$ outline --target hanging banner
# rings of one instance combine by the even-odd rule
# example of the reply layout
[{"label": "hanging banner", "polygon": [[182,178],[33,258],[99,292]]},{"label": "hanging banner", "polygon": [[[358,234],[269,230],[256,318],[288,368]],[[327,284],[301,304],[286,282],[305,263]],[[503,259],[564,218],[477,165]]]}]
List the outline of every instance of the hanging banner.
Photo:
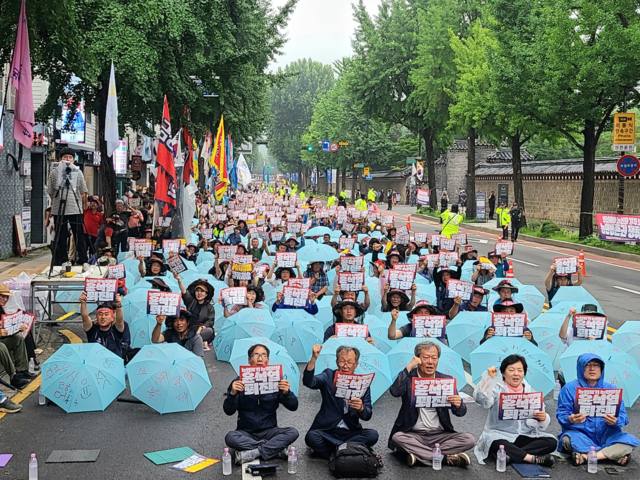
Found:
[{"label": "hanging banner", "polygon": [[416,200],[417,204],[420,205],[429,205],[430,201],[430,191],[427,189],[417,189]]},{"label": "hanging banner", "polygon": [[595,219],[600,239],[615,242],[640,242],[640,215],[630,215],[610,214],[596,213]]}]

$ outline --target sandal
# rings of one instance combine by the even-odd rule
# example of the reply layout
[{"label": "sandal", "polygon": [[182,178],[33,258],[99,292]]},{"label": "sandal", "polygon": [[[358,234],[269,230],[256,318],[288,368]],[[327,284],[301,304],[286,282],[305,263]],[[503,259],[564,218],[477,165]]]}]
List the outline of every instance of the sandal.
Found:
[{"label": "sandal", "polygon": [[573,452],[571,459],[574,466],[579,466],[585,463],[585,457],[582,453],[578,452]]},{"label": "sandal", "polygon": [[630,454],[626,454],[628,455],[625,455],[619,459],[618,458],[617,464],[620,466],[627,466],[630,460]]}]

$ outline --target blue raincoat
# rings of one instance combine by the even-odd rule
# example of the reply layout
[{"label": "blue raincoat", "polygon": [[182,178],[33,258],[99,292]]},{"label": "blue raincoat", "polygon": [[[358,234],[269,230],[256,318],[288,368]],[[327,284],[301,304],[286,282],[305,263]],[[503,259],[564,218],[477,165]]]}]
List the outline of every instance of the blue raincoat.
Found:
[{"label": "blue raincoat", "polygon": [[[584,423],[578,424],[570,423],[569,418],[575,411],[576,388],[589,386],[584,376],[584,369],[589,362],[596,360],[603,362],[599,356],[591,353],[584,353],[577,360],[577,380],[567,383],[562,389],[559,396],[556,417],[562,428],[559,438],[559,450],[562,450],[562,437],[569,436],[573,450],[582,453],[588,452],[591,446],[595,446],[597,451],[615,444],[626,444],[634,447],[640,445],[640,441],[633,435],[623,432],[621,428],[628,424],[628,419],[624,403],[621,402],[617,425],[609,426],[602,417],[587,417]],[[604,381],[605,372],[603,367],[601,377],[594,388],[617,388],[616,386]]]}]

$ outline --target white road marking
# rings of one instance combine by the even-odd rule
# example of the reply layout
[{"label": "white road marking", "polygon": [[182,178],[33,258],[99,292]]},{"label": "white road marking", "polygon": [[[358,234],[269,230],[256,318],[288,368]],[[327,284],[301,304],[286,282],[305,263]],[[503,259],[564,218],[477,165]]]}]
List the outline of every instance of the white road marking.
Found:
[{"label": "white road marking", "polygon": [[618,286],[613,285],[612,288],[613,288],[636,294],[639,295],[640,295],[640,291],[630,289]]},{"label": "white road marking", "polygon": [[525,261],[517,259],[512,257],[511,260],[513,260],[515,262],[525,264],[534,267],[539,267],[539,265]]}]

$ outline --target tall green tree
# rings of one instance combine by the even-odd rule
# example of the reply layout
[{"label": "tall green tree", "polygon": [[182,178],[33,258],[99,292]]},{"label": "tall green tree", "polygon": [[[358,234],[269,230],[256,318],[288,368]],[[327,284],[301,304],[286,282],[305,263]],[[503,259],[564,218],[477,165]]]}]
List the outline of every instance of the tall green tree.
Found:
[{"label": "tall green tree", "polygon": [[302,172],[301,154],[304,147],[302,136],[311,121],[313,110],[320,96],[331,88],[336,80],[332,67],[309,59],[301,59],[290,64],[278,71],[278,75],[282,80],[272,88],[270,101],[271,109],[271,117],[268,131],[270,152],[285,169]]}]

